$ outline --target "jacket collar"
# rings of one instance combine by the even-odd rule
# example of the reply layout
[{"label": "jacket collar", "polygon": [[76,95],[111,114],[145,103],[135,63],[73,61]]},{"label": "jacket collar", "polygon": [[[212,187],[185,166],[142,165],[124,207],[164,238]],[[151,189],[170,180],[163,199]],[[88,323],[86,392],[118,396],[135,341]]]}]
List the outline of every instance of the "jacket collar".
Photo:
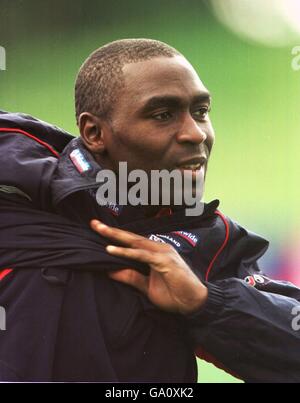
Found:
[{"label": "jacket collar", "polygon": [[65,148],[60,156],[56,170],[53,179],[51,188],[52,192],[52,200],[55,206],[58,204],[64,199],[70,195],[81,190],[97,188],[99,185],[96,181],[97,173],[101,170],[101,166],[97,163],[92,155],[84,145],[80,137],[72,139]]}]

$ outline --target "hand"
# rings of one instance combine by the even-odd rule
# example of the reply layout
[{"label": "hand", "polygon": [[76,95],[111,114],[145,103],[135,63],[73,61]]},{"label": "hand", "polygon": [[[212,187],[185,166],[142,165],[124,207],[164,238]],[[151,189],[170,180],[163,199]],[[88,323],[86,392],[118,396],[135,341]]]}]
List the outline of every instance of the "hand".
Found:
[{"label": "hand", "polygon": [[191,313],[197,310],[205,303],[208,293],[207,289],[189,267],[177,252],[171,245],[152,241],[146,238],[136,234],[116,228],[110,227],[103,224],[97,220],[91,220],[91,228],[102,236],[124,246],[117,246],[109,245],[106,249],[108,253],[112,255],[131,259],[148,264],[150,268],[150,275],[146,276],[133,269],[122,269],[114,272],[110,272],[109,276],[113,279],[135,287],[146,295],[153,304],[165,311],[174,312],[185,314]]}]

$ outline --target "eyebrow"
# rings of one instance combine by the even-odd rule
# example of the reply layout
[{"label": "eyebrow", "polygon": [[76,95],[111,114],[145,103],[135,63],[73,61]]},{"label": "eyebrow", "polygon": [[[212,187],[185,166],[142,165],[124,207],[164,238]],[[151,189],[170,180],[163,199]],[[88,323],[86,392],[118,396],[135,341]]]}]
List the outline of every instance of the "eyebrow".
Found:
[{"label": "eyebrow", "polygon": [[[186,103],[181,97],[180,97],[172,95],[165,95],[161,96],[155,96],[146,101],[144,105],[143,105],[141,109],[142,113],[149,112],[155,109],[162,107],[180,107],[187,104]],[[195,104],[205,102],[210,102],[211,100],[211,96],[209,92],[202,92],[202,93],[194,96],[191,100],[191,104]]]}]

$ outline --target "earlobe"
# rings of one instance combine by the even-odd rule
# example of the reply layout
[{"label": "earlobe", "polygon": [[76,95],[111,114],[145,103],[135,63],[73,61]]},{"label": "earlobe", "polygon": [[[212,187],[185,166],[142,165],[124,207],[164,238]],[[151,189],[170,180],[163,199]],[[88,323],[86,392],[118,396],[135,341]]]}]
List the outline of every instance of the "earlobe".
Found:
[{"label": "earlobe", "polygon": [[105,150],[103,131],[103,125],[100,118],[88,112],[84,112],[79,116],[78,123],[79,128],[82,139],[86,147],[94,154],[102,154]]}]

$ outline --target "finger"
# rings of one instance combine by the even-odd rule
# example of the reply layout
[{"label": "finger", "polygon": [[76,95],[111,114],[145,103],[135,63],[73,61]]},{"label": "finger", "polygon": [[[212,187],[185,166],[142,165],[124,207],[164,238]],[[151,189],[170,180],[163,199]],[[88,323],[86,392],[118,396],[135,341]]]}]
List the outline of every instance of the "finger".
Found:
[{"label": "finger", "polygon": [[110,227],[102,223],[98,220],[91,220],[91,226],[93,230],[106,237],[121,244],[135,248],[147,249],[153,251],[158,251],[165,246],[161,243],[155,242],[144,237],[131,232],[122,230],[114,227]]},{"label": "finger", "polygon": [[149,278],[136,271],[132,269],[123,269],[117,271],[111,272],[109,273],[109,277],[115,280],[134,287],[143,293],[147,295],[148,291],[149,283]]},{"label": "finger", "polygon": [[104,224],[97,220],[92,220],[90,225],[93,230],[106,237],[110,239],[121,243],[125,245],[131,246],[132,242],[145,239],[141,236],[136,234],[113,227],[110,227]]},{"label": "finger", "polygon": [[156,263],[156,255],[152,252],[146,251],[148,250],[139,249],[125,248],[117,246],[111,245],[110,245],[106,247],[107,252],[115,256],[126,258],[152,265]]}]

